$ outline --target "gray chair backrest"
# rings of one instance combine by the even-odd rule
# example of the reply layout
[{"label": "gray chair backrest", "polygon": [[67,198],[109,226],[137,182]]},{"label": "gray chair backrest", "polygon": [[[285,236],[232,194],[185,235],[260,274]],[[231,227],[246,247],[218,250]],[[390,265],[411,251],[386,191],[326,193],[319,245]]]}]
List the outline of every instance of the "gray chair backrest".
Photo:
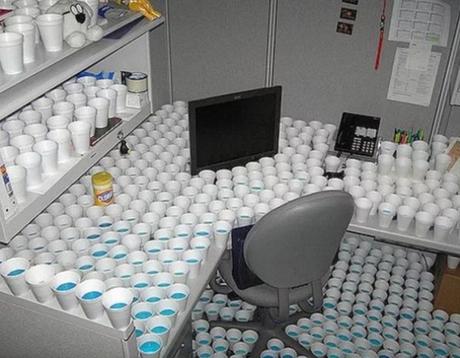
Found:
[{"label": "gray chair backrest", "polygon": [[287,288],[301,286],[316,280],[320,280],[327,272],[337,251],[338,247],[351,219],[354,209],[354,203],[352,198],[349,194],[342,191],[325,191],[302,197],[287,203],[271,211],[260,219],[249,232],[245,241],[244,254],[247,265],[262,281],[275,288]]}]

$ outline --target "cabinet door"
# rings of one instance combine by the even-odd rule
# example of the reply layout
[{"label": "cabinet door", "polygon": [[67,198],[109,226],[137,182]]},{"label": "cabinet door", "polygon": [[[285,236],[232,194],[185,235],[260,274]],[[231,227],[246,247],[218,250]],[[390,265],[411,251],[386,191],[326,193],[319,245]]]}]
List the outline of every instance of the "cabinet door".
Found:
[{"label": "cabinet door", "polygon": [[264,86],[269,4],[269,0],[196,0],[192,1],[176,0],[169,0],[168,5],[168,16],[170,33],[172,85],[174,99],[197,99],[242,90],[250,89]]},{"label": "cabinet door", "polygon": [[[395,127],[402,128],[424,128],[427,134],[431,128],[445,70],[459,8],[459,1],[447,0],[452,10],[448,47],[433,46],[432,50],[442,54],[430,106],[426,107],[387,100],[387,95],[395,53],[397,47],[408,48],[408,43],[388,41],[388,36],[393,2],[388,3],[386,12],[387,18],[385,30],[385,38],[381,63],[379,71],[373,70],[378,39],[380,18],[383,1],[360,1],[355,7],[339,0],[320,1],[314,0],[278,0],[278,18],[275,57],[275,84],[283,85],[283,113],[306,120],[317,119],[334,123],[339,123],[342,112],[351,112],[378,116],[383,119],[380,134],[387,138],[391,136]],[[337,23],[340,19],[340,7],[352,7],[357,9],[357,16],[351,36],[336,32]]]}]

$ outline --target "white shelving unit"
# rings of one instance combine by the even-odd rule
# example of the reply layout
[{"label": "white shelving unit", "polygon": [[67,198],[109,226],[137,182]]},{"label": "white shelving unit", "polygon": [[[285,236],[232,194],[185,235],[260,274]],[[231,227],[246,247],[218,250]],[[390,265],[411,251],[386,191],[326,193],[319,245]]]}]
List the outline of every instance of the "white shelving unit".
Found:
[{"label": "white shelving unit", "polygon": [[[38,57],[35,62],[26,66],[23,73],[16,75],[10,75],[0,74],[0,120],[6,118],[11,114],[79,72],[103,62],[107,66],[105,70],[119,70],[129,68],[130,62],[136,63],[135,59],[127,57],[125,53],[127,47],[138,41],[143,42],[141,47],[143,52],[138,55],[150,59],[149,32],[164,23],[164,17],[153,21],[144,20],[141,15],[128,12],[126,16],[118,21],[111,20],[104,27],[104,35],[112,35],[108,38],[104,38],[97,42],[87,43],[83,48],[75,49],[65,46],[63,51],[55,54],[47,53],[41,46],[37,47]],[[18,206],[14,215],[6,219],[0,213],[0,243],[8,243],[18,232],[91,167],[123,138],[151,114],[151,105],[147,103],[143,109],[130,111],[122,116],[123,122],[109,133],[92,148],[91,152],[83,156],[60,177],[56,178],[54,184],[43,194],[31,194],[26,203]],[[149,68],[134,69],[149,73]]]},{"label": "white shelving unit", "polygon": [[[0,334],[0,343],[3,352],[11,352],[13,348],[19,357],[31,357],[34,351],[37,357],[41,357],[44,352],[50,357],[81,357],[134,358],[138,357],[134,328],[132,324],[124,330],[117,330],[112,327],[106,314],[95,320],[90,320],[86,318],[80,306],[66,312],[61,309],[55,297],[43,304],[37,303],[30,291],[20,297],[12,296],[6,284],[0,283],[0,309],[2,320],[2,327],[8,327],[8,333]],[[194,279],[189,279],[187,285],[192,289],[185,309],[178,316],[175,324],[169,335],[167,345],[162,349],[161,357],[171,357],[178,346],[182,331],[186,329],[190,319],[191,311],[199,299],[202,291],[213,275],[225,249],[212,244],[209,249],[207,259],[203,262],[199,276]],[[14,348],[15,341],[21,336],[32,338],[27,343]],[[99,340],[92,339],[98,346],[92,346],[87,341],[90,336],[97,337]],[[43,327],[43,334],[36,334],[40,323]],[[82,347],[70,344],[71,341],[82,342]],[[65,353],[59,351],[65,349]]]},{"label": "white shelving unit", "polygon": [[56,178],[53,186],[42,195],[29,192],[27,203],[18,206],[15,215],[6,220],[3,229],[3,242],[7,242],[29,222],[57,198],[60,194],[100,160],[104,155],[120,141],[120,138],[124,137],[139,125],[150,113],[150,107],[147,105],[140,110],[132,110],[122,117],[123,121],[120,125],[116,127],[99,141],[92,148],[90,152],[80,157],[75,164],[59,177]]},{"label": "white shelving unit", "polygon": [[0,74],[0,109],[0,118],[4,118],[20,108],[66,80],[77,73],[100,61],[128,44],[145,33],[159,26],[164,22],[163,17],[153,21],[140,19],[138,14],[130,14],[118,22],[109,22],[104,28],[104,36],[112,34],[124,26],[133,26],[128,32],[119,38],[104,38],[97,42],[87,43],[83,48],[77,49],[71,48],[65,45],[63,51],[54,54],[47,52],[41,47],[37,48],[38,56],[35,62],[26,66],[23,73],[16,75],[8,75]]}]

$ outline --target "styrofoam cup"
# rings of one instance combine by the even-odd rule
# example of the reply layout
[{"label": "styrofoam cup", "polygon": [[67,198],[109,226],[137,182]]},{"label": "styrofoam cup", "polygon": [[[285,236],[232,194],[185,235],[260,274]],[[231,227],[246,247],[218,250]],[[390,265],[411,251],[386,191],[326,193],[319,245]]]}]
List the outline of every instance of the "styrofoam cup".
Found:
[{"label": "styrofoam cup", "polygon": [[369,215],[373,205],[373,202],[369,199],[365,197],[361,197],[355,200],[355,213],[356,221],[360,223],[364,223],[367,222]]},{"label": "styrofoam cup", "polygon": [[454,225],[453,220],[446,216],[439,216],[435,218],[434,223],[434,239],[438,241],[444,241],[446,240]]},{"label": "styrofoam cup", "polygon": [[3,278],[8,286],[11,292],[15,295],[22,295],[28,291],[28,287],[25,278],[25,274],[31,265],[27,259],[20,257],[14,257],[4,261],[0,265],[0,273]]},{"label": "styrofoam cup", "polygon": [[60,305],[64,310],[70,310],[74,308],[79,304],[75,295],[76,286],[80,283],[80,275],[74,271],[63,271],[58,273],[51,279],[50,284],[51,288],[55,294]]},{"label": "styrofoam cup", "polygon": [[420,211],[416,213],[415,218],[415,235],[419,237],[425,237],[427,234],[431,226],[433,225],[434,221],[433,216],[428,212],[424,211]]},{"label": "styrofoam cup", "polygon": [[129,324],[131,320],[131,307],[133,300],[133,293],[127,288],[121,287],[118,287],[105,291],[102,297],[102,303],[105,309],[114,328],[118,329],[122,329],[126,328]]},{"label": "styrofoam cup", "polygon": [[12,75],[20,73],[24,71],[23,64],[23,41],[24,37],[21,33],[13,32],[4,32],[0,34],[0,63],[3,70],[5,74]]},{"label": "styrofoam cup", "polygon": [[89,319],[95,319],[103,315],[104,309],[102,303],[102,296],[105,291],[105,283],[98,279],[87,279],[77,285],[76,291],[76,295],[79,300],[83,310]]},{"label": "styrofoam cup", "polygon": [[35,41],[36,33],[35,35],[36,27],[31,23],[19,23],[15,24],[11,24],[7,26],[7,31],[16,32],[22,34],[23,38],[23,61],[26,65],[26,63],[30,63],[35,61]]},{"label": "styrofoam cup", "polygon": [[74,147],[76,153],[80,154],[84,154],[88,152],[90,147],[90,143],[91,123],[84,121],[75,121],[70,123],[68,127],[71,133],[72,140]]},{"label": "styrofoam cup", "polygon": [[97,92],[96,94],[98,98],[105,98],[108,102],[108,116],[109,118],[113,117],[116,113],[117,97],[117,91],[114,91],[116,90],[109,88],[105,88],[107,89],[102,89]]},{"label": "styrofoam cup", "polygon": [[38,186],[42,184],[41,155],[35,152],[28,152],[17,155],[19,156],[16,159],[16,163],[26,169],[27,188],[33,188]]},{"label": "styrofoam cup", "polygon": [[127,86],[125,85],[120,84],[117,84],[110,86],[110,90],[111,89],[115,90],[117,94],[116,99],[116,113],[123,113],[126,107],[127,90]]},{"label": "styrofoam cup", "polygon": [[415,210],[409,206],[405,205],[401,205],[397,210],[397,227],[399,231],[403,231],[403,232],[407,231],[415,216]]},{"label": "styrofoam cup", "polygon": [[396,212],[394,205],[385,202],[380,204],[378,208],[379,222],[379,226],[383,228],[387,228],[390,226],[394,216]]},{"label": "styrofoam cup", "polygon": [[44,140],[37,143],[33,146],[34,151],[41,155],[41,166],[44,174],[53,174],[57,172],[58,148],[57,143],[51,140]]},{"label": "styrofoam cup", "polygon": [[55,274],[55,269],[52,265],[44,264],[40,264],[32,267],[26,272],[25,277],[26,282],[28,283],[35,297],[38,301],[42,303],[47,301],[53,296],[53,292],[49,286],[49,283]]},{"label": "styrofoam cup", "polygon": [[36,20],[45,49],[49,52],[57,52],[63,50],[63,16],[59,14],[48,13],[37,16]]},{"label": "styrofoam cup", "polygon": [[108,124],[109,112],[109,105],[110,103],[108,99],[101,97],[97,97],[88,101],[88,106],[94,107],[96,110],[95,128],[106,128]]},{"label": "styrofoam cup", "polygon": [[158,358],[162,349],[164,344],[161,338],[154,334],[145,334],[140,337],[137,341],[139,351],[142,358]]},{"label": "styrofoam cup", "polygon": [[70,132],[66,129],[56,129],[48,132],[47,137],[58,144],[58,163],[66,162],[71,159],[73,150],[72,145]]}]

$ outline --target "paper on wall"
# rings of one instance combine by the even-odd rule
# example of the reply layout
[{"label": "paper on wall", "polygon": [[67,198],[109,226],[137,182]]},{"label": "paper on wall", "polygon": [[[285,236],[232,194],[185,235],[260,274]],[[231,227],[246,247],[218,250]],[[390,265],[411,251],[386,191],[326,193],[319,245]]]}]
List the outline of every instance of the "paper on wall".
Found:
[{"label": "paper on wall", "polygon": [[422,42],[411,42],[409,46],[408,57],[406,64],[407,69],[412,70],[427,71],[428,67],[431,56],[431,50],[432,46],[430,43]]},{"label": "paper on wall", "polygon": [[410,56],[410,50],[406,48],[397,48],[396,51],[388,92],[387,99],[402,102],[425,106],[429,106],[430,104],[439,65],[441,57],[441,53],[431,52],[428,64],[425,71],[422,70],[408,69],[407,63]]},{"label": "paper on wall", "polygon": [[445,47],[447,44],[449,33],[451,10],[449,5],[440,0],[394,0],[388,40],[392,41],[409,42],[418,41],[427,42],[433,45],[441,46]]}]

